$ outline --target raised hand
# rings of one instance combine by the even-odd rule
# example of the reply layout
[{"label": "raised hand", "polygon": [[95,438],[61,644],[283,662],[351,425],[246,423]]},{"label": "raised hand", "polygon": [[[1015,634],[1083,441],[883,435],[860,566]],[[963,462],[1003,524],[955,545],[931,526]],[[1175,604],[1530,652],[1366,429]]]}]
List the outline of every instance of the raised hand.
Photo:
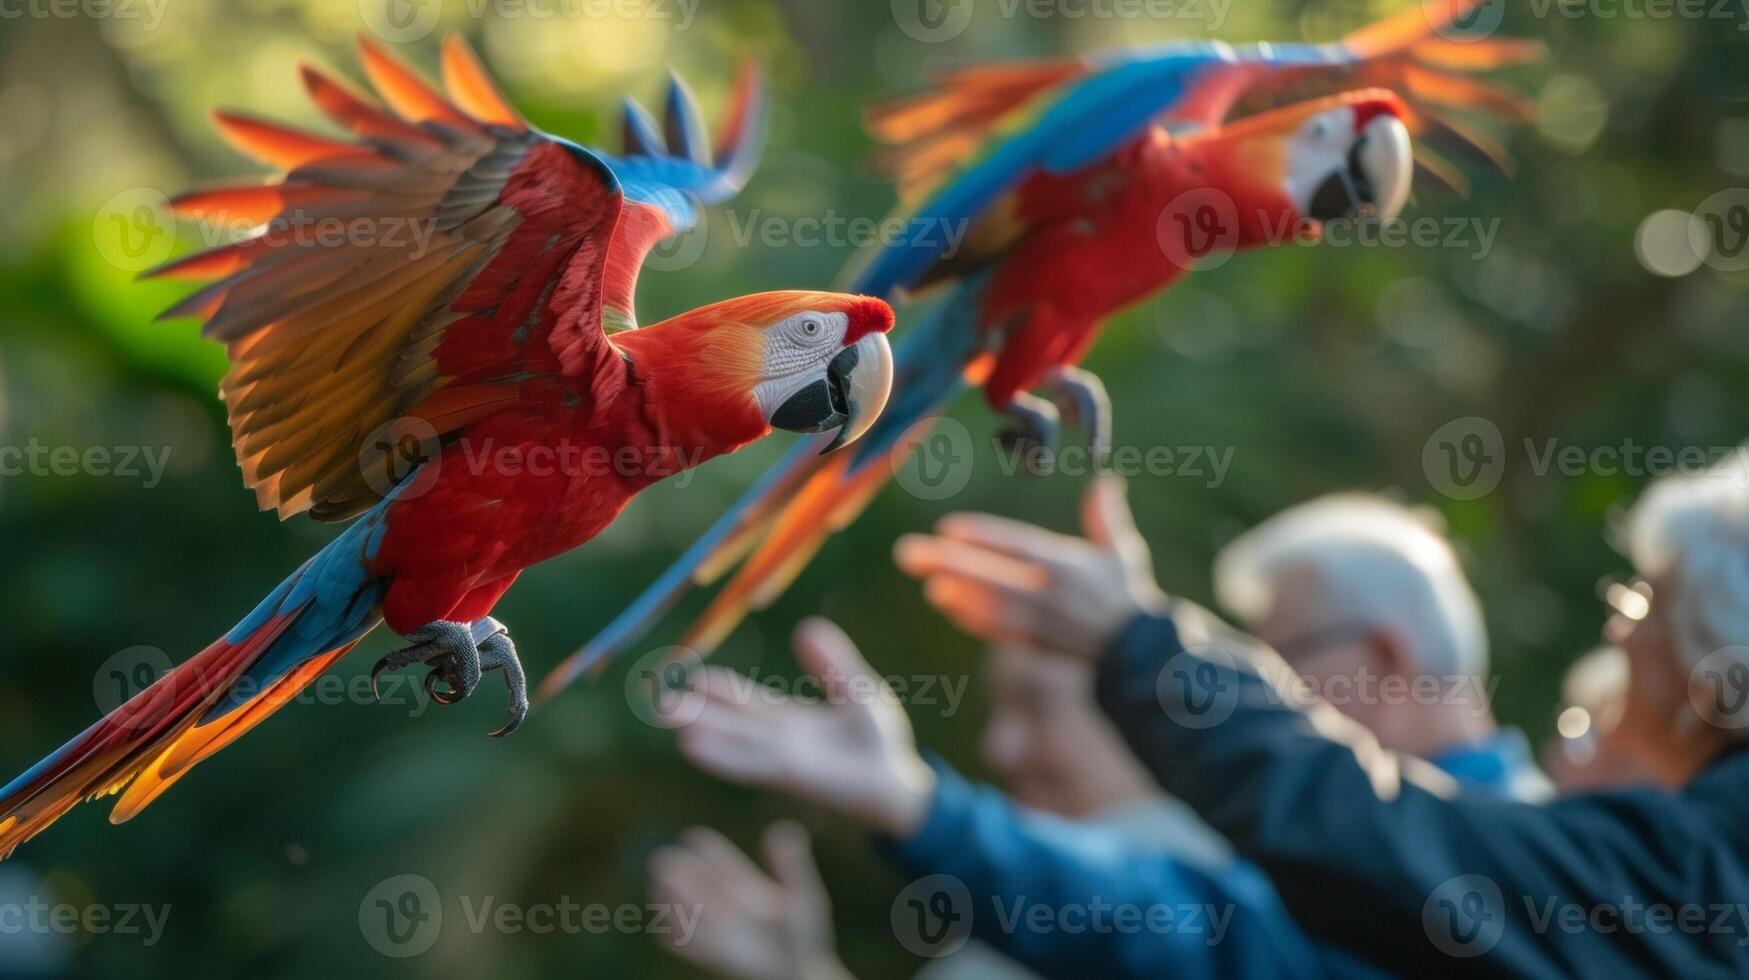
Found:
[{"label": "raised hand", "polygon": [[897,541],[894,557],[900,569],[924,582],[925,598],[961,629],[984,640],[1016,642],[1088,660],[1096,659],[1122,628],[1143,612],[1164,608],[1167,599],[1154,580],[1148,548],[1135,527],[1122,479],[1105,475],[1091,484],[1082,500],[1083,539],[1010,519],[977,513],[952,513],[938,523],[935,535],[909,534]]},{"label": "raised hand", "polygon": [[[697,717],[687,722],[675,716],[680,751],[696,766],[725,780],[785,793],[829,808],[881,832],[900,838],[909,836],[921,822],[934,789],[934,774],[918,754],[909,722],[890,687],[873,670],[844,633],[828,620],[816,618],[801,623],[795,634],[797,662],[818,684],[820,698],[805,703],[719,667],[705,668],[693,681],[706,699]],[[685,701],[675,701],[664,709],[671,714],[686,710]]]},{"label": "raised hand", "polygon": [[659,937],[679,957],[721,974],[745,980],[847,980],[850,976],[835,952],[830,900],[814,861],[807,832],[795,822],[783,821],[769,827],[761,843],[767,871],[714,829],[697,827],[684,832],[677,843],[657,850],[650,860],[651,898],[654,903],[697,911],[696,927],[689,935],[674,930]]}]

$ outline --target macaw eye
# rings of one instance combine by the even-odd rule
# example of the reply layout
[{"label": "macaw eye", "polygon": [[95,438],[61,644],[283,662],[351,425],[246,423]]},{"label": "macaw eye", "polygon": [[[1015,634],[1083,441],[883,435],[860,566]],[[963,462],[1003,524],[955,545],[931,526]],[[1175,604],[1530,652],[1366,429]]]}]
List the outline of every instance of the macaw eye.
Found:
[{"label": "macaw eye", "polygon": [[817,336],[822,329],[819,321],[811,318],[802,321],[802,329],[805,335],[810,337]]}]

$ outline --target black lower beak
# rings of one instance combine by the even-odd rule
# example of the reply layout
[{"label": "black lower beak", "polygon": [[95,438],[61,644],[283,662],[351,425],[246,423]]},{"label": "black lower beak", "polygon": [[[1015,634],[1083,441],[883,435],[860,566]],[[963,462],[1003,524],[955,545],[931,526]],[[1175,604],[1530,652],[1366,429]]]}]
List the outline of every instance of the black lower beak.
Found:
[{"label": "black lower beak", "polygon": [[1333,172],[1319,187],[1311,200],[1309,217],[1321,223],[1339,219],[1358,217],[1374,209],[1375,195],[1361,162],[1360,153],[1367,141],[1364,136],[1355,142],[1348,155],[1345,169]]},{"label": "black lower beak", "polygon": [[828,366],[825,379],[813,382],[787,399],[771,417],[771,424],[776,428],[803,433],[816,433],[843,426],[849,419],[849,378],[859,359],[858,351],[853,345],[836,355]]}]

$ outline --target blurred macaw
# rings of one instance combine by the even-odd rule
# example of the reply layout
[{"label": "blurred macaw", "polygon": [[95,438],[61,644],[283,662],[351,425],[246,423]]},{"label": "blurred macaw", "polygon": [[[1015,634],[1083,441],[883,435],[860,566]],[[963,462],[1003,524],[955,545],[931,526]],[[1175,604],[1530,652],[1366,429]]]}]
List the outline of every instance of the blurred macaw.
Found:
[{"label": "blurred macaw", "polygon": [[[282,706],[381,622],[411,642],[380,661],[370,675],[422,661],[432,667],[425,688],[445,704],[469,695],[485,671],[502,670],[510,689],[511,732],[528,711],[524,675],[505,628],[488,614],[524,568],[590,541],[645,486],[780,429],[836,433],[834,445],[858,438],[882,409],[891,383],[890,307],[880,299],[821,292],[772,292],[718,302],[636,330],[632,314],[636,273],[653,244],[696,221],[695,202],[730,198],[755,168],[764,110],[758,73],[744,72],[714,154],[689,93],[674,79],[662,129],[634,102],[626,107],[626,154],[614,157],[532,129],[494,88],[465,44],[452,36],[442,51],[445,97],[375,47],[361,42],[362,62],[387,111],[305,66],[302,79],[318,108],[357,139],[342,142],[223,112],[217,125],[239,149],[286,172],[273,183],[193,192],[173,203],[179,215],[260,225],[254,237],[172,262],[158,274],[215,281],[168,312],[202,318],[206,335],[225,342],[233,363],[222,384],[239,463],[264,510],[354,522],[223,637],[0,790],[0,857],[83,799],[120,792],[111,821],[131,818],[191,768]],[[390,235],[412,222],[430,235]]]},{"label": "blurred macaw", "polygon": [[918,235],[877,252],[854,279],[854,291],[895,298],[934,286],[945,293],[901,342],[893,403],[855,452],[819,460],[799,448],[778,464],[609,627],[542,682],[545,698],[638,640],[693,583],[708,584],[748,557],[679,644],[702,654],[717,647],[750,608],[767,606],[803,570],[830,533],[857,518],[932,419],[968,385],[981,386],[988,403],[1014,420],[1003,439],[1022,448],[1054,445],[1063,413],[1087,428],[1094,458],[1103,458],[1110,439],[1109,405],[1098,379],[1076,367],[1108,315],[1176,282],[1212,249],[1239,250],[1312,237],[1333,218],[1396,218],[1408,199],[1415,168],[1463,190],[1461,172],[1421,144],[1411,148],[1410,133],[1446,139],[1505,165],[1500,143],[1448,110],[1474,110],[1519,121],[1531,112],[1522,98],[1460,74],[1532,60],[1541,47],[1521,40],[1444,37],[1480,0],[1420,4],[1329,45],[1173,43],[1076,59],[972,67],[948,73],[933,91],[872,110],[870,131],[895,147],[883,159],[897,174],[903,215],[925,227],[968,226],[959,251],[942,251],[938,236]]}]

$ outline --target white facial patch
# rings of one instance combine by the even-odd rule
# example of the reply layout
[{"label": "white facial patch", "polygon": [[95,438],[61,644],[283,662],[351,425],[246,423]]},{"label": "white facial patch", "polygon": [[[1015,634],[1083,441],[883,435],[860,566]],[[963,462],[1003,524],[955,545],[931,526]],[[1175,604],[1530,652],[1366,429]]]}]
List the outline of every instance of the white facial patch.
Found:
[{"label": "white facial patch", "polygon": [[833,357],[842,350],[849,323],[849,315],[843,312],[804,311],[768,328],[761,334],[765,344],[763,380],[754,387],[754,394],[761,411],[768,419],[790,398],[809,384],[823,378],[826,367]]},{"label": "white facial patch", "polygon": [[1352,107],[1340,106],[1317,114],[1307,119],[1288,141],[1287,169],[1284,181],[1287,196],[1301,215],[1309,215],[1313,198],[1324,181],[1333,173],[1348,170],[1348,155],[1355,138],[1355,117]]}]

